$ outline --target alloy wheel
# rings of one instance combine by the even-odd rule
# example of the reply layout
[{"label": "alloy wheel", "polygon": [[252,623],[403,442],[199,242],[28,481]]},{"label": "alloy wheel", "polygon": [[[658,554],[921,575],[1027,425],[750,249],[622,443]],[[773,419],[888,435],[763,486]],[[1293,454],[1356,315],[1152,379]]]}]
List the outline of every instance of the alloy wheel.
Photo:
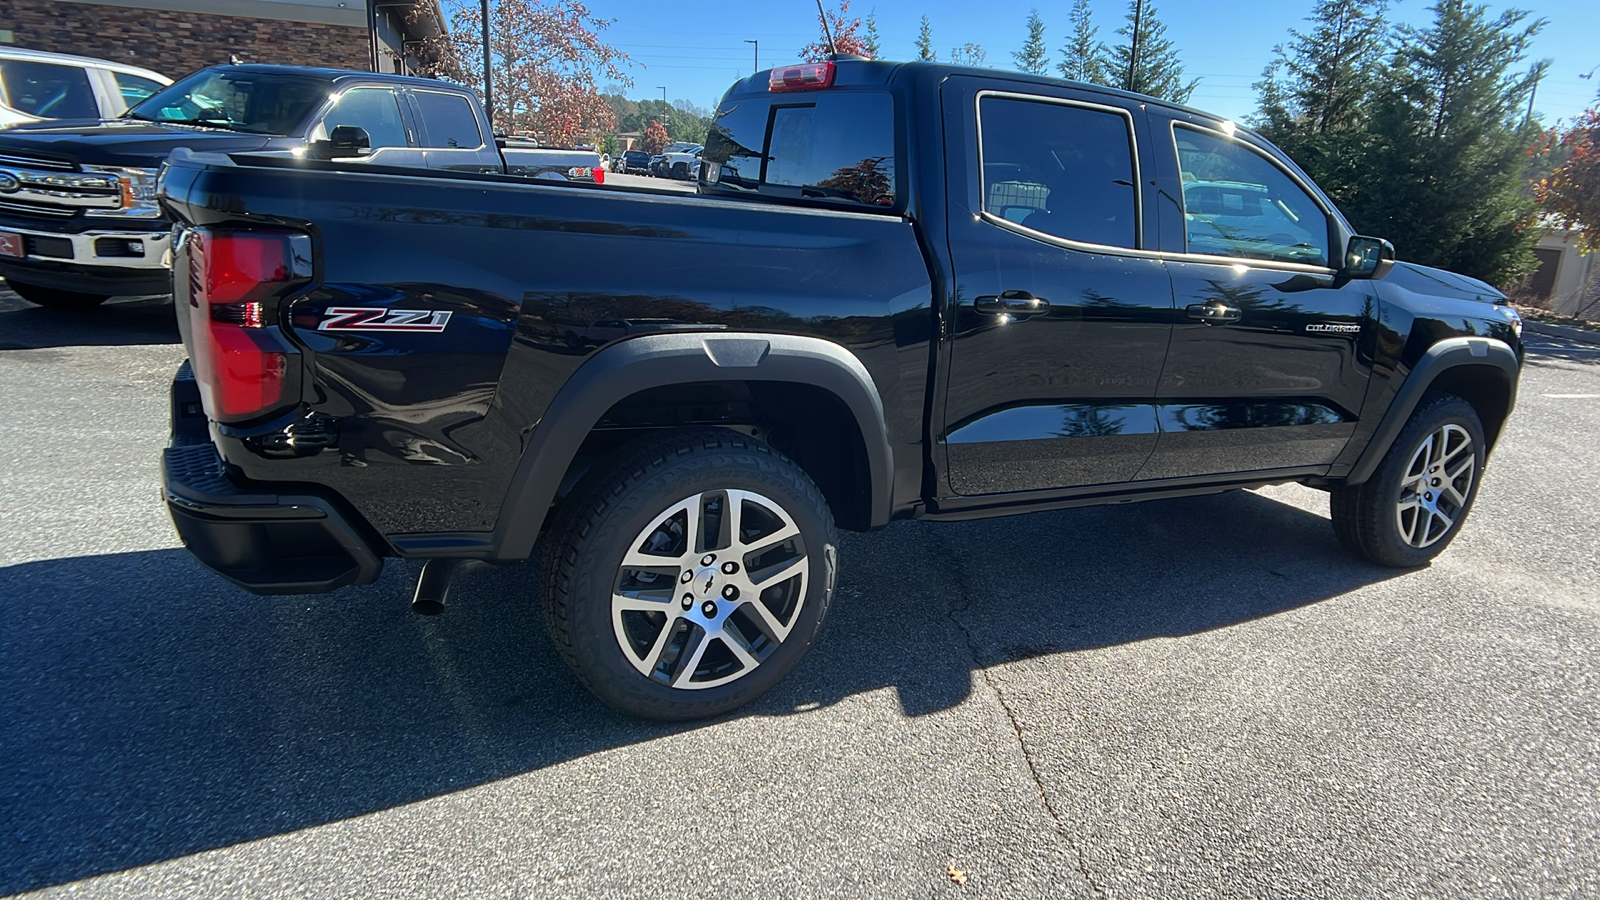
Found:
[{"label": "alloy wheel", "polygon": [[630,664],[643,676],[677,689],[703,689],[728,684],[753,672],[785,641],[799,616],[806,597],[809,565],[799,527],[778,503],[756,492],[740,490],[713,490],[685,497],[655,517],[636,537],[622,559],[612,592],[612,623],[617,643]]},{"label": "alloy wheel", "polygon": [[1444,424],[1428,436],[1414,452],[1401,479],[1396,515],[1400,536],[1405,543],[1418,549],[1429,547],[1447,535],[1463,515],[1476,473],[1476,455],[1471,436],[1466,429],[1456,424]]}]

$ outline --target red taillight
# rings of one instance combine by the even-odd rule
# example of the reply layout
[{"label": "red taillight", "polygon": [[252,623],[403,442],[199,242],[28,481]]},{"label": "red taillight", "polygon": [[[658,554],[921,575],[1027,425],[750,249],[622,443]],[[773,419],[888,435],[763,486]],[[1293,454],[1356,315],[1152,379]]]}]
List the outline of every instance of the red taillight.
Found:
[{"label": "red taillight", "polygon": [[769,76],[769,92],[783,92],[816,90],[826,88],[832,85],[835,74],[835,65],[832,61],[831,62],[811,63],[772,69]]},{"label": "red taillight", "polygon": [[593,179],[596,184],[604,184],[605,180],[606,170],[602,167],[598,166],[593,169]]},{"label": "red taillight", "polygon": [[198,228],[189,234],[190,316],[195,372],[209,416],[219,420],[239,420],[261,414],[282,402],[289,347],[279,337],[265,308],[288,282],[297,280],[295,242],[306,238],[285,233],[212,231]]}]

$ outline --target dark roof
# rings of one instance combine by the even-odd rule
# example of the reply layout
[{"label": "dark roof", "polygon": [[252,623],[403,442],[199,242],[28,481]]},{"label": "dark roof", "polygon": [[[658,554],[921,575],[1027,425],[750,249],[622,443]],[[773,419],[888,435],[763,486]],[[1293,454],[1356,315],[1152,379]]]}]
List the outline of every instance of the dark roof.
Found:
[{"label": "dark roof", "polygon": [[330,68],[252,63],[248,64],[215,66],[210,68],[244,72],[254,72],[264,74],[298,75],[318,78],[332,82],[354,79],[425,86],[464,90],[461,86],[428,78],[366,71]]},{"label": "dark roof", "polygon": [[[1226,118],[1216,113],[1104,85],[1079,82],[1047,76],[1034,75],[1014,70],[1000,70],[924,61],[902,62],[883,60],[840,60],[836,62],[839,72],[837,84],[857,84],[888,83],[901,69],[907,74],[932,73],[933,78],[941,78],[954,75],[1002,80],[1009,82],[1071,88],[1098,93],[1215,119]],[[755,74],[736,83],[733,89],[736,93],[766,93],[769,69]],[[792,63],[778,68],[788,68]],[[1241,130],[1246,130],[1240,122]]]}]

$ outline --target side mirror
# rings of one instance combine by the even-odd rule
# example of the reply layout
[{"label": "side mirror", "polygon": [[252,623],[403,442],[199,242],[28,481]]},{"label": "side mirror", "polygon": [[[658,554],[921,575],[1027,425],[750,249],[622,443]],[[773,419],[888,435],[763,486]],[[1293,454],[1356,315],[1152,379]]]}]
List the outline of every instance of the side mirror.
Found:
[{"label": "side mirror", "polygon": [[496,147],[502,150],[506,149],[508,142],[508,133],[502,129],[496,129],[493,133],[493,140]]},{"label": "side mirror", "polygon": [[1395,259],[1395,250],[1391,242],[1385,239],[1363,236],[1353,236],[1349,242],[1345,257],[1345,264],[1342,274],[1351,279],[1367,279],[1374,280],[1384,278],[1393,267]]},{"label": "side mirror", "polygon": [[311,155],[317,158],[330,160],[334,159],[364,157],[370,154],[370,137],[366,130],[357,126],[341,125],[333,127],[327,140],[312,142],[310,147]]}]

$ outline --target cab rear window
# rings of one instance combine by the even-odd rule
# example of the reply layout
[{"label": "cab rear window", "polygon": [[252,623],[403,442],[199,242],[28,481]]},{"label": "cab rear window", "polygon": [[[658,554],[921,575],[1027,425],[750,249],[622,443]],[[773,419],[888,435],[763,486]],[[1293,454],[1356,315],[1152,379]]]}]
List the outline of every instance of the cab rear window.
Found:
[{"label": "cab rear window", "polygon": [[857,92],[792,93],[775,97],[731,98],[724,100],[710,129],[702,157],[702,188],[727,193],[753,194],[828,204],[890,209],[896,202],[893,98],[885,92]]}]

